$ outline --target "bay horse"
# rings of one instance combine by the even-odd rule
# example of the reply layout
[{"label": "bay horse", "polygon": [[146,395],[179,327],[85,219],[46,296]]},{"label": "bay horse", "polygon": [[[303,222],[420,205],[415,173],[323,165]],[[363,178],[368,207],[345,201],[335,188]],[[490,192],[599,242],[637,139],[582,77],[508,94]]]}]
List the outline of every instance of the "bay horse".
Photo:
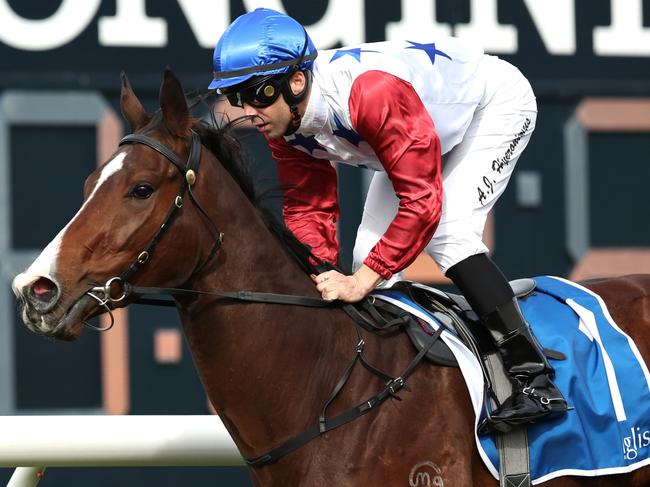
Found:
[{"label": "bay horse", "polygon": [[[126,143],[86,179],[81,209],[26,271],[16,277],[12,286],[20,302],[23,321],[31,331],[57,339],[74,340],[81,334],[84,320],[103,311],[98,301],[87,293],[134,266],[129,281],[140,286],[180,287],[206,291],[249,290],[319,297],[310,278],[253,205],[245,172],[239,164],[241,150],[232,135],[192,118],[180,82],[170,70],[166,70],[160,91],[160,110],[150,118],[123,75],[120,107],[133,133],[153,139],[173,154],[169,155],[143,143]],[[318,413],[353,355],[358,341],[351,320],[339,307],[311,308],[270,303],[245,304],[204,294],[174,296],[193,359],[208,396],[244,458],[257,457],[318,422]],[[460,370],[422,362],[408,381],[412,392],[401,391],[401,401],[389,399],[381,407],[338,429],[326,433],[273,463],[249,470],[255,486],[302,486],[441,485],[459,487],[499,485],[485,467],[475,447],[473,410]],[[633,337],[646,362],[650,355],[650,275],[592,281],[585,285],[602,296],[617,324]],[[404,332],[381,337],[364,331],[366,358],[378,368],[396,375],[409,364],[416,353]],[[357,367],[329,411],[334,416],[377,392],[385,384],[363,367]],[[552,486],[650,486],[650,471],[647,467],[628,474],[595,478],[563,477],[547,482]],[[182,170],[177,165],[194,157],[199,164],[190,190],[199,205],[177,199]],[[174,201],[177,210],[152,250],[151,244]],[[192,157],[193,133],[198,134],[203,149]],[[422,464],[433,468],[428,477],[413,475]],[[128,305],[128,298],[114,305]]]}]

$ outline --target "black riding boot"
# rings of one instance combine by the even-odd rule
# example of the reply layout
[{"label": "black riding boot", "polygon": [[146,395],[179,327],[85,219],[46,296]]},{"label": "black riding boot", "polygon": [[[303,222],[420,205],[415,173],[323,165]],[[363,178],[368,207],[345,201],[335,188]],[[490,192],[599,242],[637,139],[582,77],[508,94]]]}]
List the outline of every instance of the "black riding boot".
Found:
[{"label": "black riding boot", "polygon": [[513,394],[508,398],[479,425],[479,435],[494,430],[505,432],[517,425],[540,420],[548,416],[562,414],[568,409],[565,399],[551,380],[554,370],[548,361],[542,349],[533,336],[520,310],[515,297],[482,318],[503,360],[504,365],[513,385]]},{"label": "black riding boot", "polygon": [[446,274],[462,292],[475,312],[479,315],[489,332],[503,361],[513,387],[513,394],[508,398],[484,421],[479,426],[479,433],[484,433],[492,430],[507,431],[515,425],[539,420],[548,416],[565,412],[568,408],[563,396],[551,381],[554,371],[548,362],[541,348],[532,335],[527,324],[522,315],[513,292],[507,280],[493,261],[485,254],[477,254],[467,258],[451,267]]}]

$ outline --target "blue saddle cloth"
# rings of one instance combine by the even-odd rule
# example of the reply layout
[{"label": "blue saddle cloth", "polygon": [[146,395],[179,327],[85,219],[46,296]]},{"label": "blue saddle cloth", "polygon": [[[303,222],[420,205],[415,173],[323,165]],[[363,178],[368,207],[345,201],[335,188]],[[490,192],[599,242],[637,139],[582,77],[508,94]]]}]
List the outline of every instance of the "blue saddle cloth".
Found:
[{"label": "blue saddle cloth", "polygon": [[[532,482],[539,483],[564,475],[595,476],[629,472],[650,463],[650,374],[634,342],[613,321],[602,299],[586,288],[560,278],[550,277],[536,277],[537,289],[532,295],[519,301],[522,311],[542,346],[563,352],[568,357],[565,361],[550,360],[556,371],[555,382],[573,409],[560,418],[530,425],[528,431]],[[451,334],[445,331],[442,336],[455,354],[467,383],[476,414],[481,415],[482,395],[482,378],[476,361],[468,357]],[[499,460],[494,438],[490,436],[476,436],[477,447],[488,469],[498,479]],[[435,328],[439,325],[422,308],[405,297],[389,291],[377,293],[377,297],[397,303],[423,317]]]}]

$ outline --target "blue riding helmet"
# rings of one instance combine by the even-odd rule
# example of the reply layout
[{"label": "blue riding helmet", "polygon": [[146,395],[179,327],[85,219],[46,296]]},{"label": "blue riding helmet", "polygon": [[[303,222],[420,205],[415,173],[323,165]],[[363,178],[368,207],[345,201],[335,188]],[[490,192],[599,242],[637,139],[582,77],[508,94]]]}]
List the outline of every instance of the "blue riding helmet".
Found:
[{"label": "blue riding helmet", "polygon": [[311,68],[317,54],[317,50],[302,25],[288,15],[267,8],[259,8],[237,18],[225,31],[216,45],[213,56],[214,78],[208,89],[219,89],[231,87],[245,82],[253,77],[285,73],[293,69],[307,70]]}]

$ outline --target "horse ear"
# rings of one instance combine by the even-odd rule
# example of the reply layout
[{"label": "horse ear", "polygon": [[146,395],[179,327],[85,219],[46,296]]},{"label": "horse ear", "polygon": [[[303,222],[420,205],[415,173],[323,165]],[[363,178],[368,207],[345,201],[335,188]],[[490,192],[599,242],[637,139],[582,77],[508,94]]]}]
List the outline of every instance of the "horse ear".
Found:
[{"label": "horse ear", "polygon": [[164,73],[164,78],[160,90],[160,105],[166,122],[171,132],[178,136],[187,136],[189,132],[190,116],[185,96],[180,82],[171,69],[167,67]]},{"label": "horse ear", "polygon": [[128,122],[132,132],[146,125],[151,120],[144,109],[141,103],[133,91],[125,72],[121,71],[121,84],[120,103],[122,114]]}]

